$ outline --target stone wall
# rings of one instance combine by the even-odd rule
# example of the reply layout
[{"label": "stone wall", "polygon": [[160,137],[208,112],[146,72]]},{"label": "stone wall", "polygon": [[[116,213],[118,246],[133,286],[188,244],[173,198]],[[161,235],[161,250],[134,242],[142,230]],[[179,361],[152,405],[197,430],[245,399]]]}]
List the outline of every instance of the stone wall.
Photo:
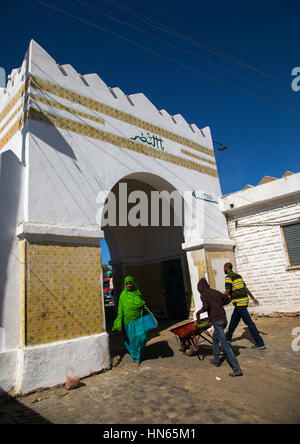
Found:
[{"label": "stone wall", "polygon": [[228,226],[230,237],[236,243],[235,254],[237,271],[242,275],[247,285],[253,294],[260,301],[260,307],[256,310],[269,312],[278,311],[299,311],[300,305],[300,268],[290,268],[289,265],[281,229],[281,224],[290,221],[296,221],[300,216],[300,202],[299,195],[286,197],[257,206],[253,206],[238,210],[233,214],[227,215]]}]

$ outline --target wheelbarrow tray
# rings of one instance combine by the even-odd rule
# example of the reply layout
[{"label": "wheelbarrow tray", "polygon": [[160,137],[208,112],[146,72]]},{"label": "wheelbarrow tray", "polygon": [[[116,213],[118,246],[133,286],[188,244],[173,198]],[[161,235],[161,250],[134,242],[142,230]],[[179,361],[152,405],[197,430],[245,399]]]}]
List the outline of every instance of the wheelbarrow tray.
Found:
[{"label": "wheelbarrow tray", "polygon": [[209,318],[204,318],[200,320],[203,322],[209,322],[209,325],[205,324],[203,327],[197,326],[195,326],[195,321],[192,321],[174,328],[169,330],[176,335],[182,340],[186,340],[195,335],[199,335],[200,334],[206,330],[211,327],[212,323],[209,320]]},{"label": "wheelbarrow tray", "polygon": [[[184,353],[191,348],[196,352],[200,351],[199,350],[200,337],[203,340],[200,342],[206,341],[210,344],[212,344],[211,340],[212,338],[210,334],[207,330],[211,327],[212,324],[209,318],[204,318],[200,320],[205,323],[203,326],[199,325],[195,325],[195,321],[192,321],[169,330],[176,335],[180,342],[181,346],[180,350]],[[197,357],[201,360],[198,353]],[[204,359],[204,353],[202,359]]]}]

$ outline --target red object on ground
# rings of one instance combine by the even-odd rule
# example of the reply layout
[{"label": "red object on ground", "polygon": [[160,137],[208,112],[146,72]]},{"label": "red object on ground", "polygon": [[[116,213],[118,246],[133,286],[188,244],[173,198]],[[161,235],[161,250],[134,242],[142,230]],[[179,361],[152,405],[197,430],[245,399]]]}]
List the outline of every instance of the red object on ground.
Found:
[{"label": "red object on ground", "polygon": [[65,386],[67,390],[69,390],[77,388],[81,386],[80,377],[73,377],[67,376],[67,380]]}]

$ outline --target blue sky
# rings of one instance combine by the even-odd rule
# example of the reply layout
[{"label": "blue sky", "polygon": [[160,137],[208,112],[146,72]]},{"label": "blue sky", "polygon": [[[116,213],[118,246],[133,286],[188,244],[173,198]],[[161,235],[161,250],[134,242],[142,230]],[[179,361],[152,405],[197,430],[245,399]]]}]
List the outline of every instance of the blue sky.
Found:
[{"label": "blue sky", "polygon": [[[0,29],[1,47],[0,65],[8,73],[21,65],[31,38],[35,39],[59,64],[71,64],[81,74],[96,72],[110,87],[118,86],[127,94],[142,92],[160,109],[165,109],[171,114],[181,113],[189,123],[194,123],[201,127],[210,126],[214,139],[228,146],[228,150],[216,153],[222,192],[226,194],[239,190],[247,184],[255,185],[266,175],[281,177],[288,170],[299,173],[300,159],[300,92],[294,92],[291,87],[293,67],[300,66],[300,52],[299,1],[257,0],[246,2],[228,0],[224,1],[204,2],[200,0],[187,0],[183,2],[167,0],[79,0],[46,0],[42,2],[35,0],[0,0],[1,25]],[[73,17],[46,6],[45,4],[65,11]],[[101,27],[112,33],[119,34],[120,38],[96,27]],[[133,13],[140,14],[138,19]],[[111,17],[122,22],[113,21]]]}]

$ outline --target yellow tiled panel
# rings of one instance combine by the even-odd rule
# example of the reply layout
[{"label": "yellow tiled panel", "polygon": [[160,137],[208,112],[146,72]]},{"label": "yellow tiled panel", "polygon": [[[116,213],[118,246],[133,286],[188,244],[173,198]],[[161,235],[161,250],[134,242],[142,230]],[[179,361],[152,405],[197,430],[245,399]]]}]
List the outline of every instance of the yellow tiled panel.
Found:
[{"label": "yellow tiled panel", "polygon": [[213,165],[216,165],[216,162],[214,161],[212,161],[208,159],[197,155],[184,149],[181,149],[181,152],[184,154],[200,160]]},{"label": "yellow tiled panel", "polygon": [[[0,114],[0,121],[6,116],[17,102],[22,96],[28,87],[32,86],[35,88],[51,93],[68,100],[74,103],[78,103],[88,108],[139,127],[160,135],[176,142],[180,144],[201,152],[205,153],[214,158],[214,151],[186,138],[168,131],[137,118],[136,117],[94,100],[86,97],[60,86],[33,76],[30,76],[28,80],[26,81]],[[39,96],[35,96],[34,98],[47,104],[61,109],[65,109],[78,115],[93,120],[104,123],[103,119],[91,116],[90,114],[80,112],[48,100]],[[0,144],[0,149],[4,146],[17,131],[15,127],[9,132],[8,137],[1,139]]]},{"label": "yellow tiled panel", "polygon": [[31,76],[30,81],[30,85],[41,90],[48,92],[67,99],[75,103],[78,103],[86,107],[102,113],[122,121],[129,122],[137,127],[142,128],[189,147],[207,154],[214,158],[214,151],[188,139],[149,123],[137,118],[134,116],[126,113],[97,101],[90,99],[75,92],[34,76]]},{"label": "yellow tiled panel", "polygon": [[100,257],[100,251],[98,247],[43,244],[33,244],[27,243],[26,272],[26,345],[33,345],[46,343],[99,333],[103,331],[103,312],[100,279],[101,264]]},{"label": "yellow tiled panel", "polygon": [[75,132],[82,135],[104,141],[114,145],[144,154],[153,157],[203,173],[214,177],[218,177],[217,170],[197,163],[169,153],[151,148],[140,143],[134,142],[126,138],[115,135],[88,125],[85,125],[67,118],[63,118],[51,113],[45,111],[41,112],[34,108],[30,108],[29,113],[29,119],[36,120],[49,125],[49,124],[59,128]]},{"label": "yellow tiled panel", "polygon": [[79,111],[69,107],[62,104],[45,98],[37,95],[32,95],[31,93],[31,97],[35,100],[45,104],[49,106],[54,107],[58,109],[67,111],[80,117],[86,118],[93,121],[100,123],[104,125],[105,123],[104,119]]},{"label": "yellow tiled panel", "polygon": [[10,127],[10,128],[0,140],[0,150],[4,147],[15,134],[23,127],[25,119],[24,114]]},{"label": "yellow tiled panel", "polygon": [[17,92],[12,98],[2,111],[0,114],[0,123],[5,117],[11,110],[18,101],[23,95],[25,90],[25,84],[23,84]]},{"label": "yellow tiled panel", "polygon": [[[8,142],[21,128],[28,119],[33,119],[63,129],[75,132],[85,136],[102,140],[117,146],[137,152],[178,165],[210,175],[214,177],[218,177],[217,170],[183,158],[163,151],[159,151],[128,139],[106,132],[70,119],[60,117],[54,114],[30,108],[10,129],[0,140],[0,151]],[[31,77],[28,84],[41,89],[45,90],[81,104],[95,110],[122,120],[122,116],[127,119],[130,117],[135,125],[145,128],[169,138],[189,147],[213,156],[212,151],[187,139],[173,134],[134,117],[128,115],[108,106],[79,95],[63,88],[57,85],[54,85],[36,78]],[[202,159],[198,156],[189,153],[192,157]],[[83,117],[87,117],[86,113],[79,113]],[[95,118],[99,123],[103,123],[101,119]],[[213,161],[208,162],[215,165]],[[184,155],[188,153],[183,151]]]},{"label": "yellow tiled panel", "polygon": [[0,132],[4,131],[4,130],[9,124],[24,107],[24,100],[19,107],[12,113],[10,117],[2,127],[1,125]]}]

